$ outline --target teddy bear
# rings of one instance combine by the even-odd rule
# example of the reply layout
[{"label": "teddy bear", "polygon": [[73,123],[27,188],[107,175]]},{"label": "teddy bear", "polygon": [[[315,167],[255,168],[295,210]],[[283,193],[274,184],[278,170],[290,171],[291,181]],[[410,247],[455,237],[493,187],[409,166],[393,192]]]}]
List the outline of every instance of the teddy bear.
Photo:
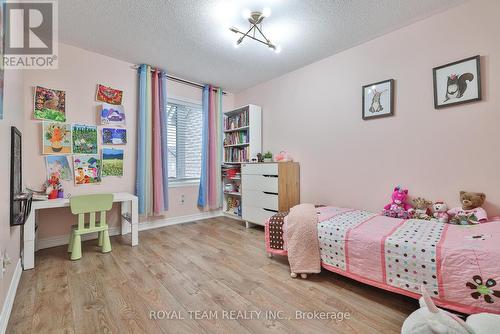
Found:
[{"label": "teddy bear", "polygon": [[413,218],[417,219],[430,220],[431,218],[431,212],[429,207],[432,205],[432,202],[420,197],[418,197],[414,199],[413,198],[412,202],[414,206]]},{"label": "teddy bear", "polygon": [[433,218],[442,223],[448,223],[449,219],[449,214],[447,213],[448,209],[447,205],[442,201],[438,201],[434,203],[433,208]]},{"label": "teddy bear", "polygon": [[481,207],[484,204],[486,196],[484,193],[480,193],[464,191],[460,191],[460,201],[462,206],[450,209],[447,213],[451,216],[450,223],[458,225],[470,225],[482,223],[488,220],[487,215],[485,210]]},{"label": "teddy bear", "polygon": [[405,203],[408,197],[408,190],[406,189],[403,190],[400,186],[395,187],[391,196],[391,203],[387,204],[384,208],[382,214],[390,217],[407,219],[410,218],[413,212],[413,207],[409,204]]}]

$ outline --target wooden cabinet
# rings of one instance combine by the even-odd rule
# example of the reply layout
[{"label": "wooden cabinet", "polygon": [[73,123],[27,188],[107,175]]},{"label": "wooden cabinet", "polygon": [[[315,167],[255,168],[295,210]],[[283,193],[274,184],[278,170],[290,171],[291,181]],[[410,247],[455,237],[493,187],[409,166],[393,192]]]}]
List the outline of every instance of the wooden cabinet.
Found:
[{"label": "wooden cabinet", "polygon": [[299,180],[300,176],[299,164],[296,162],[282,162],[278,163],[243,163],[241,169],[241,185],[242,207],[242,219],[248,223],[264,225],[266,220],[279,211],[286,211],[295,205],[300,204],[300,184]]}]

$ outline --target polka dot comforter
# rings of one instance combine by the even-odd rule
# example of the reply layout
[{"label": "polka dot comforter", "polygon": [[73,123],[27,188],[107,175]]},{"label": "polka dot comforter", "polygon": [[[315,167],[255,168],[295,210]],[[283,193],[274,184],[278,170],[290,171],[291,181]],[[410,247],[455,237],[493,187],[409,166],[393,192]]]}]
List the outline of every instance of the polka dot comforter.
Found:
[{"label": "polka dot comforter", "polygon": [[[322,267],[326,269],[374,286],[416,298],[420,297],[420,287],[424,286],[438,305],[460,312],[467,313],[487,312],[500,314],[500,220],[477,225],[462,226],[417,219],[406,220],[387,217],[366,211],[332,207],[321,207],[317,209],[318,219],[318,235]],[[282,239],[282,230],[287,218],[283,214],[278,218],[271,218],[266,224],[266,248],[269,253],[286,255],[286,243]]]}]

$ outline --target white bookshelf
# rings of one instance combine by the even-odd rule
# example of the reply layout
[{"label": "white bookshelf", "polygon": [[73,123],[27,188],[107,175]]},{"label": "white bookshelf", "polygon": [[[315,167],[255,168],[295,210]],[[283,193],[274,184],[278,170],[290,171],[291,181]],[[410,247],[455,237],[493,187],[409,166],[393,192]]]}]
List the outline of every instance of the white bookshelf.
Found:
[{"label": "white bookshelf", "polygon": [[[261,127],[262,123],[261,110],[260,106],[250,104],[230,111],[224,112],[224,136],[223,141],[224,145],[223,152],[224,152],[223,159],[224,163],[236,163],[249,162],[252,157],[256,157],[258,153],[261,153],[262,147],[262,132]],[[240,155],[233,152],[241,152],[246,151],[243,157],[236,158],[233,154]],[[244,119],[244,122],[237,122],[238,119]],[[240,138],[237,140],[230,140],[236,137]]]},{"label": "white bookshelf", "polygon": [[[230,184],[234,185],[234,189],[229,190],[223,189],[223,212],[232,218],[241,219],[243,197],[241,191],[241,164],[248,162],[258,154],[262,152],[262,132],[261,127],[262,123],[261,108],[260,106],[249,104],[224,113],[223,144],[223,168],[233,168],[238,170],[238,175],[229,177],[223,175],[222,185],[224,188],[226,184]],[[236,200],[239,204],[240,210],[229,207],[230,202],[235,203]],[[240,151],[245,151],[244,155]]]}]

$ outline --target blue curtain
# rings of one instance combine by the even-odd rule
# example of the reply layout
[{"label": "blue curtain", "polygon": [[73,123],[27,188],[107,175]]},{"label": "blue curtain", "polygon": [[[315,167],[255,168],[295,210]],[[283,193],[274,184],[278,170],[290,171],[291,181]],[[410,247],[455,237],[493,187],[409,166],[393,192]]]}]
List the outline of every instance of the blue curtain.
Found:
[{"label": "blue curtain", "polygon": [[146,142],[145,138],[146,130],[146,122],[145,118],[146,112],[146,98],[147,92],[146,79],[147,71],[150,69],[144,64],[139,67],[139,103],[137,143],[137,161],[136,184],[136,194],[138,197],[138,208],[139,214],[144,214],[146,210],[145,195],[146,173],[145,167],[146,153]]},{"label": "blue curtain", "polygon": [[167,119],[167,104],[166,73],[156,69],[152,70],[151,66],[143,64],[139,68],[139,95],[137,141],[137,159],[136,192],[139,204],[138,213],[147,215],[160,214],[168,209],[168,164]]},{"label": "blue curtain", "polygon": [[208,193],[208,157],[209,135],[208,125],[209,121],[209,97],[210,89],[209,85],[205,85],[203,89],[202,98],[202,151],[201,172],[199,189],[198,200],[198,207],[206,207],[207,203]]}]

